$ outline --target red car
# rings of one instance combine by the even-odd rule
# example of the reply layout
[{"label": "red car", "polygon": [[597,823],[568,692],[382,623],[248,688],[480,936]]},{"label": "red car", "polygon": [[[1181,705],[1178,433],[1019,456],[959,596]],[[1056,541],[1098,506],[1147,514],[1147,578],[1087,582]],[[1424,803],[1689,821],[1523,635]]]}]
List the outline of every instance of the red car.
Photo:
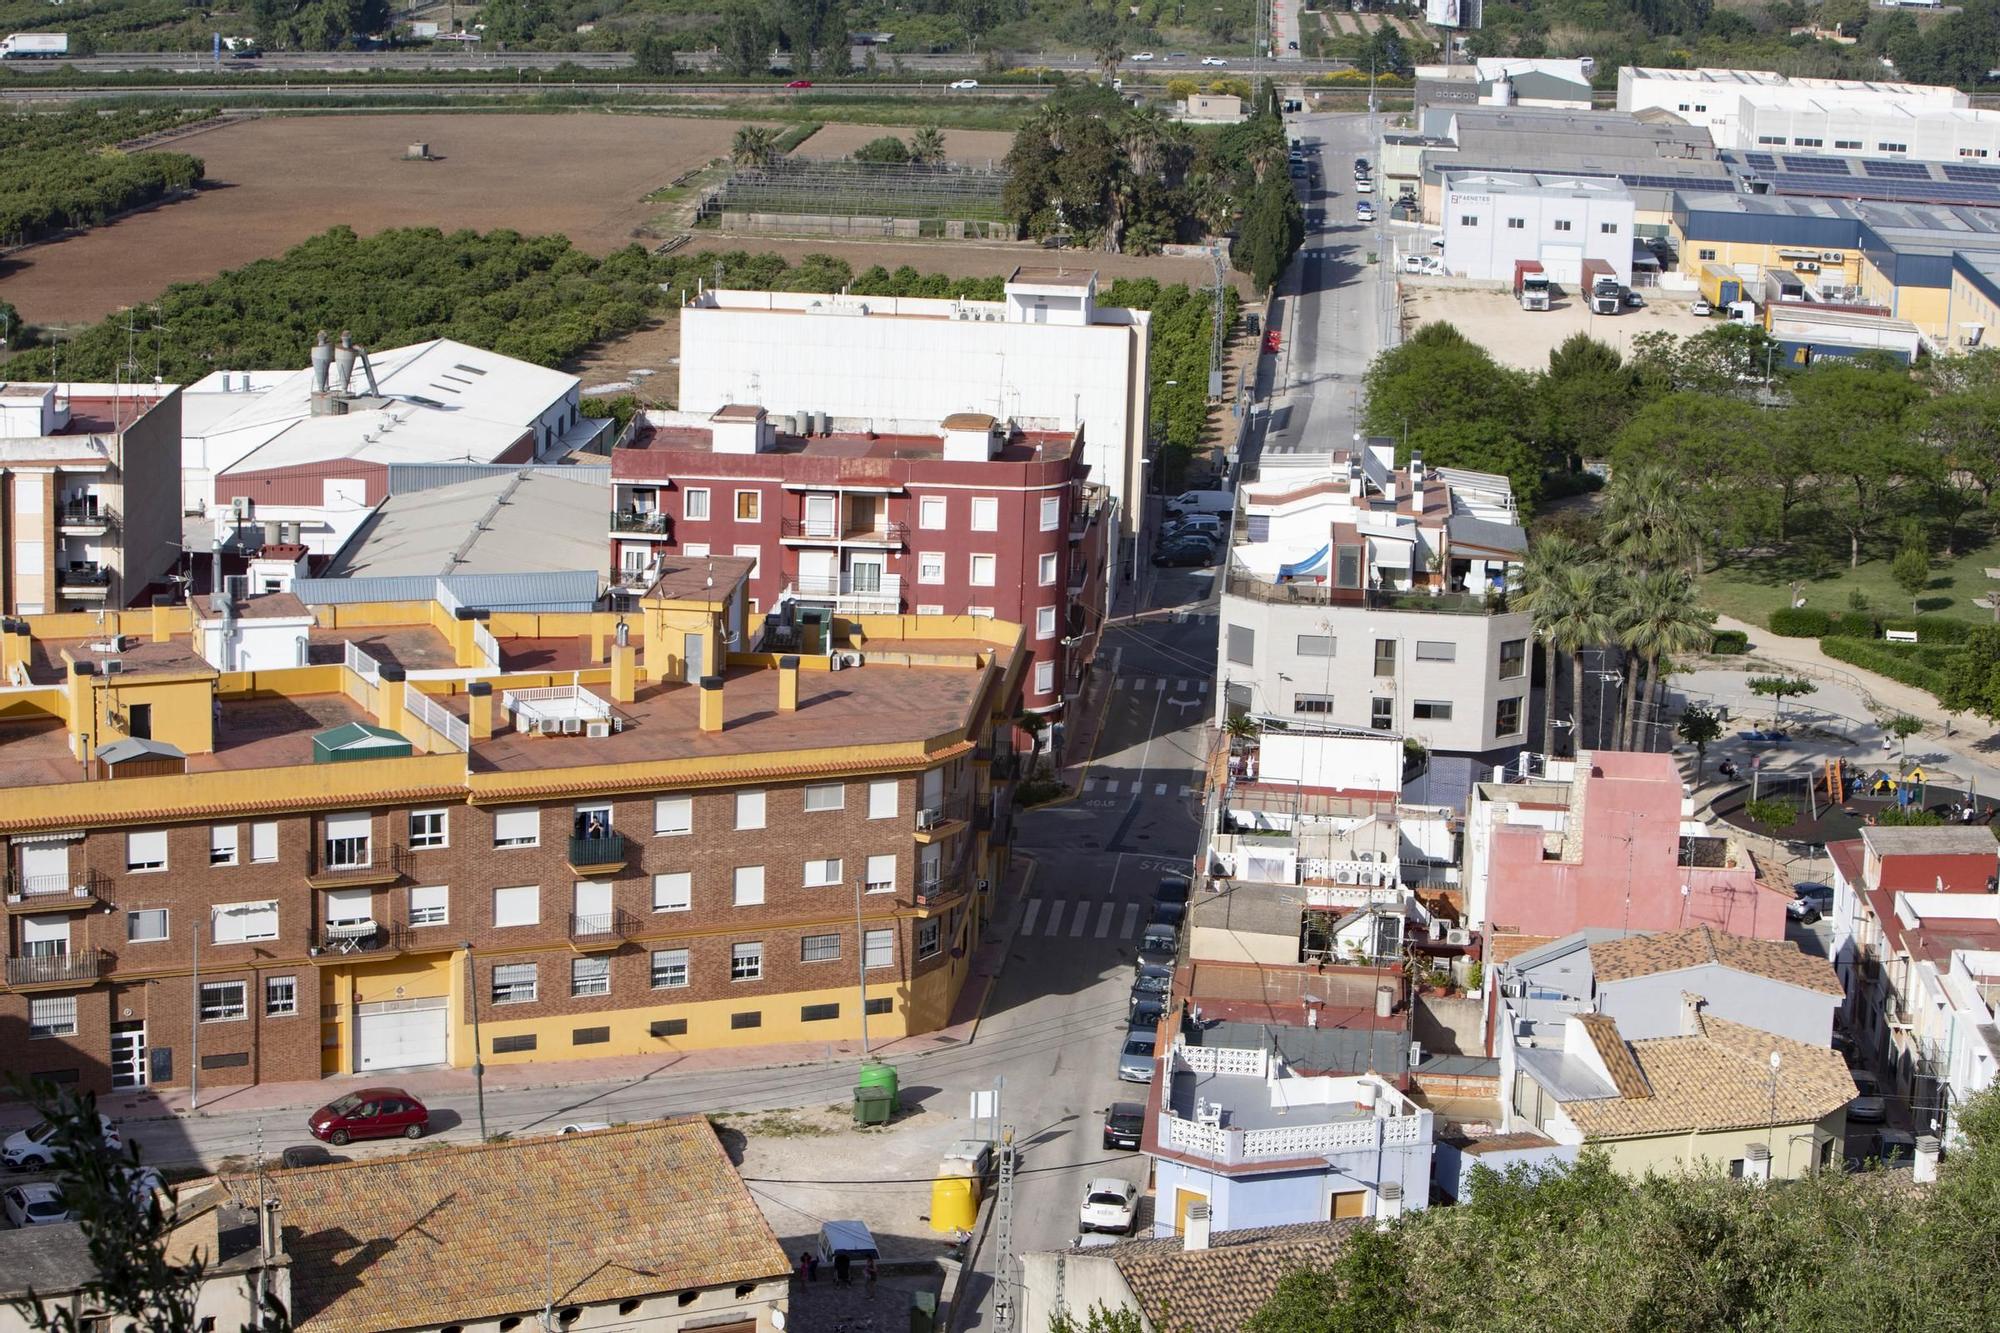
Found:
[{"label": "red car", "polygon": [[337,1146],[345,1145],[352,1139],[394,1137],[400,1135],[412,1139],[419,1139],[427,1131],[429,1116],[427,1108],[413,1096],[398,1088],[380,1087],[357,1090],[313,1112],[308,1121],[309,1132],[316,1138]]},{"label": "red car", "polygon": [[810,80],[799,79],[791,81],[786,85],[787,88],[795,90],[812,88],[813,84]]},{"label": "red car", "polygon": [[1280,350],[1281,342],[1281,335],[1279,330],[1271,330],[1266,333],[1264,341],[1264,351],[1268,353],[1276,353]]}]

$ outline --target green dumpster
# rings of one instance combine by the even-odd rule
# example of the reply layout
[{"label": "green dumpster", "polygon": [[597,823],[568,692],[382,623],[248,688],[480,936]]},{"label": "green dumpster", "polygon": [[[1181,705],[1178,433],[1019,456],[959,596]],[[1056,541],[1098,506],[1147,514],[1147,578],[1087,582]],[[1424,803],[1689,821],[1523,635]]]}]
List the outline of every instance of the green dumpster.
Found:
[{"label": "green dumpster", "polygon": [[872,1058],[863,1062],[857,1074],[857,1084],[863,1087],[882,1088],[894,1100],[899,1094],[899,1075],[894,1066]]},{"label": "green dumpster", "polygon": [[857,1125],[878,1125],[887,1124],[893,1115],[896,1103],[895,1097],[887,1088],[864,1086],[854,1088],[854,1120]]},{"label": "green dumpster", "polygon": [[926,1291],[919,1291],[910,1293],[910,1333],[933,1333],[937,1316],[937,1294]]}]

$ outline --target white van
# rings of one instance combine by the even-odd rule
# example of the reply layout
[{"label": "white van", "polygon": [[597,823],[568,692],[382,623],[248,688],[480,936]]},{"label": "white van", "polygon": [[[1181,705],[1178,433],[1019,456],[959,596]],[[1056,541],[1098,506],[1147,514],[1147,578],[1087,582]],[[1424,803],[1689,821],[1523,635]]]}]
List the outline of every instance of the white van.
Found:
[{"label": "white van", "polygon": [[1224,490],[1196,490],[1183,493],[1165,500],[1164,507],[1168,514],[1200,513],[1227,514],[1233,511],[1234,503],[1233,492]]}]

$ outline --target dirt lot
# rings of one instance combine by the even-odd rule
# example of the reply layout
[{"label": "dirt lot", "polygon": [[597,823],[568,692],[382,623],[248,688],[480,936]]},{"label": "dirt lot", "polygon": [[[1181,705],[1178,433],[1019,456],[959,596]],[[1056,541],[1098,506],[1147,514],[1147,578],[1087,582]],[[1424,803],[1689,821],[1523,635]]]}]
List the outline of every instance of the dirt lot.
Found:
[{"label": "dirt lot", "polygon": [[[799,146],[794,152],[808,157],[839,157],[848,155],[872,140],[885,135],[893,135],[907,142],[915,127],[850,124],[827,124]],[[947,156],[951,161],[977,165],[1000,162],[1012,147],[1013,134],[1003,131],[945,129],[944,134]]]},{"label": "dirt lot", "polygon": [[[726,151],[737,125],[731,121],[602,115],[431,115],[266,118],[202,135],[188,147],[204,159],[211,187],[192,200],[151,210],[57,243],[25,250],[0,278],[0,293],[32,321],[62,323],[95,319],[123,306],[149,299],[172,282],[201,280],[280,251],[338,222],[365,233],[406,225],[564,233],[584,248],[600,253],[621,246],[658,207],[641,201],[647,192]],[[407,144],[424,140],[443,161],[401,162]]]},{"label": "dirt lot", "polygon": [[1546,370],[1549,353],[1571,334],[1582,331],[1628,354],[1634,337],[1642,333],[1662,330],[1679,335],[1694,334],[1712,326],[1712,321],[1689,314],[1690,297],[1675,299],[1647,292],[1648,307],[1611,316],[1593,316],[1584,302],[1566,291],[1547,312],[1523,312],[1508,292],[1460,290],[1424,285],[1421,279],[1405,279],[1403,285],[1405,317],[1411,330],[1430,322],[1449,322],[1486,349],[1502,364],[1528,370]]}]

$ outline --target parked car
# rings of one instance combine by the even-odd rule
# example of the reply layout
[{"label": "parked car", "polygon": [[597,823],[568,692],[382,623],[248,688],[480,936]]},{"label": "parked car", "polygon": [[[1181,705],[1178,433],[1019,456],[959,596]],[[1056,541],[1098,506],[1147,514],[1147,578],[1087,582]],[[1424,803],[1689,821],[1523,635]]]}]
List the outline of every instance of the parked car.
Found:
[{"label": "parked car", "polygon": [[1105,1232],[1125,1235],[1131,1231],[1137,1211],[1138,1189],[1131,1182],[1115,1177],[1094,1178],[1087,1182],[1079,1216],[1079,1231],[1084,1232]]},{"label": "parked car", "polygon": [[1153,1028],[1129,1027],[1117,1064],[1117,1076],[1121,1081],[1147,1083],[1151,1081],[1156,1050],[1156,1034]]},{"label": "parked car", "polygon": [[564,1124],[558,1131],[560,1135],[569,1135],[604,1130],[612,1128],[611,1122],[591,1121],[577,1121]]},{"label": "parked car", "polygon": [[1305,179],[1307,171],[1304,161],[1294,158],[1289,165],[1289,175],[1295,179]]},{"label": "parked car", "polygon": [[346,1095],[314,1112],[308,1119],[308,1130],[316,1138],[340,1147],[354,1139],[404,1136],[413,1140],[422,1137],[428,1128],[429,1112],[419,1100],[401,1089],[390,1087],[366,1088]]},{"label": "parked car", "polygon": [[[10,1135],[0,1146],[0,1163],[13,1170],[48,1167],[54,1163],[56,1126],[45,1121]],[[122,1149],[122,1140],[118,1131],[107,1116],[99,1115],[99,1121],[105,1147],[114,1152]]]},{"label": "parked car", "polygon": [[1435,276],[1443,276],[1447,271],[1440,260],[1430,254],[1409,254],[1404,256],[1403,270],[1407,273]]},{"label": "parked car", "polygon": [[1264,352],[1274,354],[1280,350],[1281,341],[1280,330],[1272,329],[1266,331],[1264,338]]},{"label": "parked car", "polygon": [[1226,66],[1227,62],[1225,58],[1214,56],[1206,56],[1202,58],[1200,63],[1205,66],[1215,66],[1217,67]]},{"label": "parked car", "polygon": [[787,83],[786,88],[795,90],[812,88],[813,84],[811,80],[803,79],[796,79]]},{"label": "parked car", "polygon": [[1148,920],[1150,924],[1160,924],[1172,927],[1177,931],[1185,919],[1188,907],[1186,902],[1155,899],[1151,906]]},{"label": "parked car", "polygon": [[1142,963],[1137,968],[1133,985],[1134,992],[1145,992],[1164,994],[1170,990],[1173,973],[1171,967],[1154,963]]},{"label": "parked car", "polygon": [[1832,909],[1834,893],[1831,885],[1820,882],[1804,882],[1793,885],[1793,892],[1797,898],[1809,900],[1822,914],[1829,913]]},{"label": "parked car", "polygon": [[1155,901],[1187,903],[1190,896],[1191,881],[1188,876],[1177,874],[1160,875],[1156,885]]},{"label": "parked car", "polygon": [[821,1261],[830,1265],[842,1254],[846,1254],[851,1263],[861,1263],[870,1258],[879,1258],[879,1250],[868,1227],[860,1220],[843,1219],[824,1221],[818,1235],[817,1245]]},{"label": "parked car", "polygon": [[1692,303],[1691,313],[1698,317],[1707,317],[1713,315],[1713,307],[1705,297],[1699,297]]},{"label": "parked car", "polygon": [[1103,1146],[1108,1149],[1138,1150],[1143,1135],[1145,1108],[1143,1103],[1122,1101],[1113,1103],[1106,1111],[1103,1133]]},{"label": "parked car", "polygon": [[1786,911],[1789,918],[1800,923],[1809,925],[1821,920],[1822,914],[1811,900],[1801,897],[1796,897],[1786,905]]},{"label": "parked car", "polygon": [[1908,1168],[1913,1164],[1916,1149],[1915,1136],[1910,1130],[1885,1126],[1876,1132],[1872,1156],[1881,1160],[1885,1166],[1893,1168]]},{"label": "parked car", "polygon": [[1772,729],[1753,729],[1738,732],[1738,737],[1744,741],[1754,745],[1759,744],[1782,745],[1788,742],[1788,736],[1783,731]]},{"label": "parked car", "polygon": [[1360,177],[1355,182],[1355,189],[1358,194],[1372,194],[1374,190],[1372,179],[1367,177]]},{"label": "parked car", "polygon": [[1152,559],[1155,566],[1172,567],[1205,567],[1214,562],[1216,549],[1209,541],[1199,537],[1167,539],[1155,547]]},{"label": "parked car", "polygon": [[1375,216],[1372,205],[1368,200],[1359,200],[1356,205],[1356,222],[1373,222]]},{"label": "parked car", "polygon": [[1142,934],[1139,949],[1141,960],[1161,959],[1170,962],[1178,955],[1178,931],[1171,925],[1154,923],[1146,926]]},{"label": "parked car", "polygon": [[12,1225],[23,1228],[69,1221],[71,1215],[57,1187],[47,1183],[28,1183],[9,1187],[0,1194],[0,1209]]},{"label": "parked car", "polygon": [[1367,174],[1371,168],[1370,160],[1363,155],[1354,159],[1353,168],[1357,175]]},{"label": "parked car", "polygon": [[1624,295],[1624,305],[1629,309],[1645,308],[1646,304],[1644,297],[1637,291],[1628,289]]},{"label": "parked car", "polygon": [[[1163,507],[1171,515],[1218,515],[1231,513],[1234,508],[1234,491],[1223,489],[1195,489],[1183,492],[1166,500]],[[1268,350],[1277,350],[1276,340],[1279,330],[1268,331]]]},{"label": "parked car", "polygon": [[1886,1104],[1879,1092],[1879,1086],[1873,1075],[1865,1071],[1852,1071],[1851,1076],[1859,1094],[1848,1104],[1847,1121],[1862,1123],[1879,1123],[1883,1121],[1886,1111]]},{"label": "parked car", "polygon": [[1134,993],[1128,1000],[1128,1027],[1144,1027],[1150,1030],[1156,1029],[1166,1010],[1165,997],[1157,994]]},{"label": "parked car", "polygon": [[979,88],[979,82],[974,79],[962,79],[951,83],[947,86],[952,90],[973,90]]},{"label": "parked car", "polygon": [[281,1152],[281,1163],[285,1168],[292,1169],[331,1164],[344,1160],[328,1152],[324,1146],[315,1144],[289,1146]]}]

